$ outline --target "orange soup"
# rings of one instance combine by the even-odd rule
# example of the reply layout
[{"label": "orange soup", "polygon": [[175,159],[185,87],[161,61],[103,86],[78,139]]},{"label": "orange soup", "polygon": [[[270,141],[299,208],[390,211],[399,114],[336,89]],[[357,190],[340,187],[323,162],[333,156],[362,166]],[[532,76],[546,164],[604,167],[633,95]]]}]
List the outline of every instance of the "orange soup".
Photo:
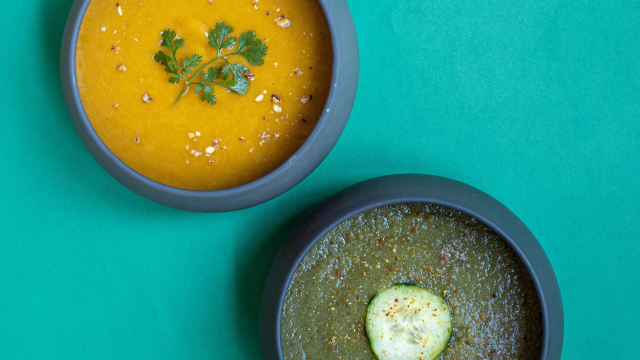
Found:
[{"label": "orange soup", "polygon": [[[272,171],[288,159],[308,138],[323,110],[331,82],[332,56],[330,33],[320,5],[313,0],[94,0],[88,6],[78,38],[76,64],[78,88],[87,115],[97,133],[112,152],[126,164],[146,177],[167,185],[191,190],[216,190],[238,186],[255,180]],[[221,52],[209,44],[212,37],[209,33],[220,21],[234,29],[228,36],[236,39],[222,52],[233,53],[242,41],[241,34],[254,31],[256,36],[267,48],[262,65],[254,65],[243,56],[228,57],[229,62],[243,69],[240,76],[245,77],[249,89],[239,94],[222,85],[224,74],[219,75],[215,86],[211,85],[216,98],[215,105],[202,100],[203,89],[197,89],[196,78],[180,99],[187,80],[209,61],[219,56]],[[181,67],[186,58],[198,53],[203,60],[174,85],[168,80],[176,75],[169,74],[163,65],[154,60],[154,54],[161,50],[170,55],[171,51],[162,42],[165,29],[172,29],[185,45],[175,53]],[[227,61],[220,59],[211,64],[224,69]],[[230,71],[227,80],[234,79]]]}]

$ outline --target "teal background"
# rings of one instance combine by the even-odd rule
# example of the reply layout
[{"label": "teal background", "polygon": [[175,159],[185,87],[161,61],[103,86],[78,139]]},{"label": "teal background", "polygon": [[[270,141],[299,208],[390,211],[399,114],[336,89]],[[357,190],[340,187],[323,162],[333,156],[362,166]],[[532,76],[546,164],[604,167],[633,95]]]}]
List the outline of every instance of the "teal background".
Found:
[{"label": "teal background", "polygon": [[431,173],[457,179],[484,190],[512,209],[539,239],[556,270],[564,300],[566,327],[563,359],[637,359],[639,310],[640,196],[640,1],[552,0],[349,0],[360,40],[361,81],[353,114],[342,138],[325,162],[304,182],[280,198],[248,210],[223,214],[196,214],[166,208],[139,197],[116,182],[89,155],[74,130],[65,109],[59,83],[59,45],[70,0],[3,1],[4,18],[0,25],[3,52],[0,106],[0,185],[4,192],[0,198],[0,359],[260,359],[256,316],[265,273],[290,225],[302,212],[347,185],[379,175],[407,172]]}]

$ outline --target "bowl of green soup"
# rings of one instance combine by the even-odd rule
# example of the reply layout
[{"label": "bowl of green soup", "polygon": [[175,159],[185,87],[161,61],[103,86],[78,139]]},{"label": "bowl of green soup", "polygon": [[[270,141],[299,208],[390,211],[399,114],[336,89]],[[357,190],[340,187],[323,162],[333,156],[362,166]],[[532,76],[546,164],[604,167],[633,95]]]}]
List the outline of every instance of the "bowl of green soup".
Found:
[{"label": "bowl of green soup", "polygon": [[317,208],[300,223],[282,247],[267,278],[262,305],[260,324],[264,359],[381,359],[487,359],[560,360],[563,340],[563,314],[561,296],[553,268],[535,237],[511,211],[490,196],[470,186],[441,177],[422,175],[394,175],[369,180],[342,191]]}]

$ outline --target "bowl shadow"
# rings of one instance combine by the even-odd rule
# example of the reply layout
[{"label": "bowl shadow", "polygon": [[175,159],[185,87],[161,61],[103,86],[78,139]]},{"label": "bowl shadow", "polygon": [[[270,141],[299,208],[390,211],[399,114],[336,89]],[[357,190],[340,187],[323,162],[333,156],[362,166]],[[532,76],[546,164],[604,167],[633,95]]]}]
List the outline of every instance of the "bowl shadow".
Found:
[{"label": "bowl shadow", "polygon": [[[262,352],[260,345],[259,322],[261,302],[266,279],[272,263],[282,244],[296,227],[320,202],[318,201],[282,221],[272,232],[265,237],[263,241],[252,248],[252,252],[243,256],[237,256],[236,267],[238,275],[236,287],[236,299],[239,309],[244,309],[236,314],[239,333],[247,334],[247,338],[254,339],[250,348],[244,349],[245,358],[262,358]],[[256,233],[254,238],[260,238],[260,234]]]}]

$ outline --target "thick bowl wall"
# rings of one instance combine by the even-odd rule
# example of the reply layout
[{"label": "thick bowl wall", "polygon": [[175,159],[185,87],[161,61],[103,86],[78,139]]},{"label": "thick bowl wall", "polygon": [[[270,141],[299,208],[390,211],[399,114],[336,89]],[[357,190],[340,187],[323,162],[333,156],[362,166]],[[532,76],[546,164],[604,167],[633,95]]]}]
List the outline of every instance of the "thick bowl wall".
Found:
[{"label": "thick bowl wall", "polygon": [[90,152],[105,170],[120,182],[135,192],[153,201],[169,206],[186,210],[204,212],[219,212],[237,210],[253,206],[267,201],[280,195],[299,183],[321,163],[331,150],[341,135],[352,109],[358,82],[359,58],[357,38],[351,14],[344,0],[317,0],[323,9],[331,33],[333,53],[333,67],[331,87],[323,113],[314,130],[302,147],[282,165],[264,177],[244,185],[228,189],[213,191],[197,191],[181,189],[165,185],[145,177],[128,166],[113,154],[95,132],[84,110],[76,81],[76,45],[81,24],[90,0],[76,0],[73,4],[67,22],[63,39],[61,54],[61,75],[63,92],[71,118],[82,140]]},{"label": "thick bowl wall", "polygon": [[297,227],[282,247],[272,267],[266,282],[261,309],[260,327],[263,355],[266,360],[282,360],[280,322],[285,295],[292,277],[298,266],[312,246],[334,227],[348,219],[365,211],[382,206],[405,203],[434,203],[460,211],[479,220],[498,233],[514,250],[529,272],[538,292],[543,321],[543,335],[541,360],[560,360],[563,341],[563,313],[561,296],[556,277],[549,261],[539,243],[525,225],[508,209],[490,196],[468,185],[441,177],[422,175],[393,175],[369,180],[346,189],[333,197],[316,209]]}]

